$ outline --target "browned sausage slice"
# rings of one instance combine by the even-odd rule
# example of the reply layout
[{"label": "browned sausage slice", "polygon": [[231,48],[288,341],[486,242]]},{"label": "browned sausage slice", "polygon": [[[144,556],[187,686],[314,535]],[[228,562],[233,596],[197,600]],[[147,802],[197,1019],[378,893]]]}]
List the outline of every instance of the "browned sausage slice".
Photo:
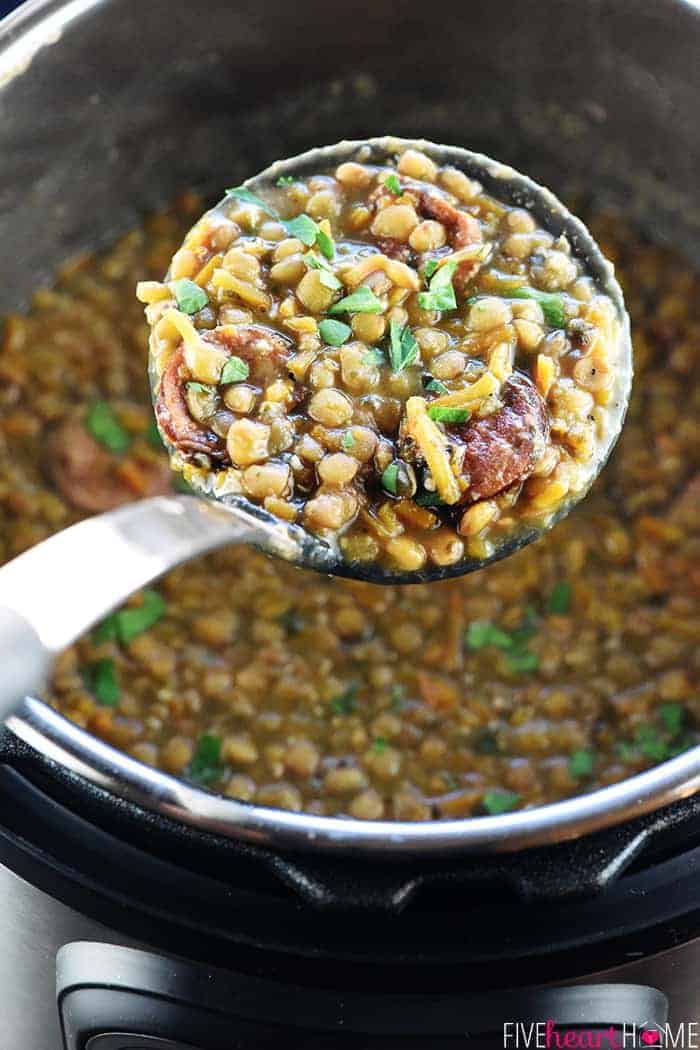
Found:
[{"label": "browned sausage slice", "polygon": [[[140,497],[162,495],[171,491],[172,474],[166,461],[139,463],[132,472],[122,470],[122,461],[111,454],[94,440],[78,419],[68,419],[54,430],[48,441],[48,469],[57,488],[67,501],[77,509],[88,512],[100,512],[109,510]],[[130,483],[129,478],[138,477],[138,487]]]},{"label": "browned sausage slice", "polygon": [[185,397],[184,382],[179,373],[183,362],[183,350],[181,346],[175,353],[162,374],[160,388],[155,404],[156,416],[161,429],[171,443],[180,450],[188,452],[198,452],[221,458],[225,455],[224,443],[217,435],[203,427],[191,418]]},{"label": "browned sausage slice", "polygon": [[465,502],[472,502],[495,495],[514,483],[524,481],[533,471],[544,450],[549,434],[549,423],[545,404],[531,380],[523,374],[517,372],[512,374],[504,385],[502,396],[502,407],[491,415],[473,419],[466,423],[449,429],[464,442],[463,473],[469,477],[469,487],[465,495]]}]

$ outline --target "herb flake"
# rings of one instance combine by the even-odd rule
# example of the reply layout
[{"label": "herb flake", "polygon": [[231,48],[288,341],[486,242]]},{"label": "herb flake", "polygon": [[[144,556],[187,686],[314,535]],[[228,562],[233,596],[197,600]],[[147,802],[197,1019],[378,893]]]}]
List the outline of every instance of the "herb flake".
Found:
[{"label": "herb flake", "polygon": [[221,758],[222,742],[220,736],[210,733],[200,736],[188,767],[187,774],[191,779],[199,783],[208,784],[221,778],[225,768]]},{"label": "herb flake", "polygon": [[469,420],[471,413],[469,409],[456,407],[444,406],[429,407],[427,411],[430,418],[437,422],[441,422],[448,425],[465,423]]},{"label": "herb flake", "polygon": [[85,427],[96,441],[113,453],[123,453],[131,446],[131,438],[118,419],[111,405],[106,401],[96,401],[89,407],[85,420]]},{"label": "herb flake", "polygon": [[116,666],[114,660],[108,658],[104,658],[88,665],[83,672],[83,678],[86,686],[93,694],[98,703],[103,706],[116,706],[120,698],[120,687],[116,671]]},{"label": "herb flake", "polygon": [[444,395],[450,392],[446,384],[439,380],[432,377],[427,383],[425,387],[426,390],[440,395]]},{"label": "herb flake", "polygon": [[403,326],[394,320],[390,320],[390,340],[389,357],[393,372],[399,372],[415,363],[418,357],[418,344],[408,324]]},{"label": "herb flake", "polygon": [[329,314],[352,313],[381,313],[383,309],[382,303],[368,287],[363,285],[350,295],[343,298],[332,306],[328,311]]},{"label": "herb flake", "polygon": [[241,382],[248,378],[250,372],[249,365],[240,357],[234,355],[225,362],[220,377],[220,384],[226,384]]},{"label": "herb flake", "polygon": [[452,283],[452,279],[457,266],[457,261],[448,261],[434,271],[433,275],[430,277],[429,290],[418,294],[418,304],[422,309],[432,311],[443,311],[456,308],[456,297]]},{"label": "herb flake", "polygon": [[333,346],[341,346],[349,339],[352,333],[352,329],[347,325],[341,322],[331,319],[325,319],[318,324],[319,333],[324,343]]},{"label": "herb flake", "polygon": [[391,173],[384,179],[384,186],[393,194],[397,196],[401,195],[402,191],[401,183],[396,173]]},{"label": "herb flake", "polygon": [[485,793],[482,798],[482,803],[483,807],[489,815],[499,815],[510,811],[514,809],[520,801],[520,795],[514,792],[503,790],[492,790]]},{"label": "herb flake", "polygon": [[563,297],[559,294],[545,292],[525,286],[520,286],[509,290],[506,295],[510,298],[534,300],[540,304],[546,321],[551,326],[557,328],[564,328],[566,321],[566,316]]},{"label": "herb flake", "polygon": [[310,247],[315,244],[319,231],[318,225],[307,214],[302,214],[289,220],[281,220],[282,224],[289,236],[301,240],[306,246]]},{"label": "herb flake", "polygon": [[179,310],[189,315],[193,315],[202,309],[208,304],[209,300],[205,291],[193,281],[187,278],[182,278],[173,282],[173,288],[177,304]]},{"label": "herb flake", "polygon": [[393,495],[397,495],[399,464],[394,461],[386,467],[381,476],[381,485],[386,491]]},{"label": "herb flake", "polygon": [[107,617],[94,629],[93,638],[98,643],[113,640],[127,644],[153,626],[162,618],[166,610],[166,603],[159,593],[153,590],[143,590],[141,605],[124,607]]},{"label": "herb flake", "polygon": [[329,703],[330,708],[333,713],[339,715],[346,715],[355,711],[357,706],[357,698],[358,686],[355,684],[351,684],[339,694],[333,697]]},{"label": "herb flake", "polygon": [[571,584],[567,581],[561,580],[554,585],[549,595],[546,608],[548,613],[559,615],[567,615],[570,609],[572,590]]},{"label": "herb flake", "polygon": [[246,204],[254,205],[276,220],[280,219],[279,218],[278,212],[269,204],[254,194],[244,186],[230,188],[225,191],[227,196],[231,196]]},{"label": "herb flake", "polygon": [[594,770],[595,764],[595,755],[591,750],[581,749],[572,753],[569,759],[568,766],[568,771],[572,778],[577,779],[582,779],[591,776]]}]

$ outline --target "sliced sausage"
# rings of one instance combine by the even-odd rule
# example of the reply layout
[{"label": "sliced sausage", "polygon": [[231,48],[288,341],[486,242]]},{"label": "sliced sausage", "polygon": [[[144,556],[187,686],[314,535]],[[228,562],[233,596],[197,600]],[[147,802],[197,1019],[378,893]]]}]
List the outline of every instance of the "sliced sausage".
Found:
[{"label": "sliced sausage", "polygon": [[474,418],[466,423],[449,429],[464,443],[462,470],[469,479],[469,487],[465,493],[464,502],[472,502],[495,495],[514,483],[522,482],[531,474],[544,451],[549,434],[549,423],[545,404],[531,380],[520,372],[512,374],[504,385],[502,393],[502,407],[491,415]]},{"label": "sliced sausage", "polygon": [[203,453],[219,459],[226,456],[224,442],[216,434],[197,423],[190,415],[185,396],[185,381],[180,375],[184,352],[181,346],[175,353],[161,376],[161,382],[155,405],[155,410],[158,422],[163,432],[171,443],[181,451],[188,452]]},{"label": "sliced sausage", "polygon": [[[91,437],[79,419],[69,419],[58,426],[49,437],[47,448],[49,473],[59,491],[72,506],[86,512],[100,512],[109,510],[140,497],[162,495],[171,491],[171,471],[166,461],[141,463],[131,472],[121,470],[122,461],[111,454]],[[138,480],[138,485],[130,483],[130,477]]]}]

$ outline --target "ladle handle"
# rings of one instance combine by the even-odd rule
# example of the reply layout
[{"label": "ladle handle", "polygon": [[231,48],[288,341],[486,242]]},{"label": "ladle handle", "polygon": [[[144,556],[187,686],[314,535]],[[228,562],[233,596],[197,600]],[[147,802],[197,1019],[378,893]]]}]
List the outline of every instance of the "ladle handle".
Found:
[{"label": "ladle handle", "polygon": [[0,568],[0,725],[24,696],[35,693],[45,684],[53,657],[137,590],[182,562],[226,544],[260,541],[259,530],[222,507],[190,496],[181,495],[143,500],[81,522],[45,540]]}]

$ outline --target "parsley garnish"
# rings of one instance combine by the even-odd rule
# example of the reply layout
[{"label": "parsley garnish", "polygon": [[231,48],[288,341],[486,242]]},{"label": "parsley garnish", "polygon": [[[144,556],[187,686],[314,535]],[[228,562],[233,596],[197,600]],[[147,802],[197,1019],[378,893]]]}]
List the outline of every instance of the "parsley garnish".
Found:
[{"label": "parsley garnish", "polygon": [[381,737],[375,737],[373,742],[372,749],[375,753],[381,755],[387,750],[388,746],[388,742],[385,738]]},{"label": "parsley garnish", "polygon": [[413,498],[415,503],[423,507],[444,506],[444,502],[437,492],[432,492],[424,489],[423,491],[416,494]]},{"label": "parsley garnish", "polygon": [[212,387],[198,381],[188,381],[186,385],[188,390],[197,393],[208,394],[212,391]]},{"label": "parsley garnish", "polygon": [[352,329],[347,325],[341,322],[331,319],[325,319],[319,323],[318,328],[321,339],[327,344],[333,346],[340,346],[348,340],[352,333]]},{"label": "parsley garnish", "polygon": [[418,294],[418,302],[420,307],[425,310],[437,310],[442,311],[456,308],[456,299],[452,282],[452,278],[457,266],[457,261],[448,261],[435,271],[430,279],[429,290]]},{"label": "parsley garnish", "polygon": [[173,282],[173,287],[176,300],[179,310],[189,315],[196,313],[208,304],[209,300],[205,291],[193,281],[187,278],[182,278]]},{"label": "parsley garnish", "polygon": [[326,260],[319,257],[313,252],[307,252],[303,258],[307,265],[311,268],[319,271],[321,283],[331,290],[336,290],[342,287],[340,280],[336,277],[332,269]]},{"label": "parsley garnish", "polygon": [[332,237],[319,227],[316,237],[316,242],[323,255],[329,260],[333,259],[335,252],[335,246]]},{"label": "parsley garnish", "polygon": [[237,186],[239,187],[230,188],[225,191],[227,196],[232,196],[244,203],[254,205],[275,219],[280,219],[277,211],[270,205],[254,194],[244,186]]},{"label": "parsley garnish", "polygon": [[504,652],[507,666],[512,671],[516,673],[532,672],[539,668],[539,656],[527,648],[526,644],[534,632],[533,624],[526,624],[510,633],[488,621],[473,621],[469,626],[464,637],[468,649],[477,650],[488,647],[498,648]]},{"label": "parsley garnish", "polygon": [[139,635],[149,629],[162,618],[166,609],[166,604],[164,600],[155,590],[144,590],[142,594],[142,600],[140,605],[123,608],[107,617],[94,631],[94,639],[97,643],[109,640],[115,640],[127,644]]},{"label": "parsley garnish", "polygon": [[595,756],[593,752],[589,750],[581,749],[572,753],[569,759],[568,768],[570,775],[575,779],[579,779],[588,777],[593,773],[595,764]]},{"label": "parsley garnish", "polygon": [[276,186],[280,188],[293,184],[296,180],[294,176],[290,175],[281,175],[276,181]]},{"label": "parsley garnish", "polygon": [[317,224],[307,214],[302,214],[290,220],[281,220],[282,224],[289,236],[300,240],[307,246],[312,246],[316,241],[319,231]]},{"label": "parsley garnish", "polygon": [[94,695],[96,700],[103,706],[114,706],[118,703],[120,696],[120,688],[116,672],[115,662],[111,659],[105,658],[90,664],[84,668],[83,677],[86,686]]},{"label": "parsley garnish", "polygon": [[408,324],[403,326],[394,320],[390,321],[390,345],[389,354],[392,370],[398,372],[415,363],[418,357],[418,344]]},{"label": "parsley garnish", "polygon": [[130,447],[131,438],[119,421],[111,405],[105,401],[96,401],[89,407],[85,421],[86,428],[92,437],[111,452],[118,453],[124,452]]},{"label": "parsley garnish", "polygon": [[489,646],[493,646],[502,649],[508,649],[512,647],[513,643],[511,636],[496,625],[488,621],[474,621],[469,624],[466,633],[466,643],[469,649],[478,650]]},{"label": "parsley garnish", "polygon": [[489,815],[499,815],[511,811],[520,802],[520,795],[511,791],[501,790],[493,790],[485,793],[482,798],[482,803],[483,807]]},{"label": "parsley garnish", "polygon": [[572,589],[571,584],[567,581],[558,581],[551,590],[547,603],[547,612],[553,614],[564,615],[568,613],[570,608]]},{"label": "parsley garnish", "polygon": [[430,279],[438,268],[439,264],[438,260],[432,259],[428,259],[423,267],[423,271],[425,279],[428,280]]},{"label": "parsley garnish", "polygon": [[369,288],[363,285],[350,295],[343,298],[329,309],[328,314],[338,314],[346,312],[351,313],[381,313],[383,309],[382,303]]},{"label": "parsley garnish", "polygon": [[509,298],[524,299],[530,299],[538,302],[542,308],[545,319],[549,325],[558,328],[564,327],[566,320],[563,297],[555,293],[548,293],[525,286],[521,286],[509,290],[506,294]]},{"label": "parsley garnish", "polygon": [[469,420],[471,413],[469,409],[456,407],[444,406],[428,407],[427,411],[430,418],[437,422],[441,422],[447,424],[458,424],[463,423]]},{"label": "parsley garnish", "polygon": [[332,698],[329,703],[332,713],[340,715],[346,715],[351,713],[356,710],[358,686],[355,684],[351,684],[341,693]]},{"label": "parsley garnish", "polygon": [[221,751],[222,745],[221,738],[217,735],[209,733],[201,736],[198,741],[191,760],[187,769],[187,774],[191,779],[204,784],[220,779],[223,774],[225,768],[221,758]]},{"label": "parsley garnish", "polygon": [[241,358],[234,355],[227,360],[224,365],[221,373],[220,380],[221,384],[235,383],[240,382],[248,378],[250,371],[248,364]]},{"label": "parsley garnish", "polygon": [[399,195],[402,193],[402,189],[400,181],[398,177],[395,173],[391,173],[384,179],[384,185],[393,195]]},{"label": "parsley garnish", "polygon": [[399,469],[398,463],[394,461],[386,467],[381,476],[381,483],[383,488],[392,495],[397,495],[397,488]]},{"label": "parsley garnish", "polygon": [[424,388],[427,390],[442,395],[449,393],[449,388],[441,380],[431,378]]},{"label": "parsley garnish", "polygon": [[351,431],[347,431],[343,436],[341,443],[343,448],[347,450],[352,449],[356,443],[355,438]]},{"label": "parsley garnish", "polygon": [[663,703],[658,709],[658,713],[660,720],[667,732],[674,736],[681,732],[684,724],[686,712],[684,706],[679,703]]}]

